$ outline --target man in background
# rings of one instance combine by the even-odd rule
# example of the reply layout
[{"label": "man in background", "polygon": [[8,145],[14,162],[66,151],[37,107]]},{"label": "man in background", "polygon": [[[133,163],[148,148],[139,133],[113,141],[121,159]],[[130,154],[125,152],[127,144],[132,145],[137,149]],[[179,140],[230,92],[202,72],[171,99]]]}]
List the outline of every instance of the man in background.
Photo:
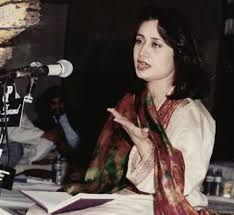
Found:
[{"label": "man in background", "polygon": [[77,121],[74,117],[72,118],[70,117],[70,113],[66,107],[64,99],[64,94],[62,88],[58,86],[54,86],[47,89],[43,94],[36,102],[36,108],[38,116],[36,121],[33,123],[41,129],[45,131],[43,137],[47,139],[51,139],[55,144],[57,148],[59,153],[63,156],[67,157],[69,159],[73,159],[77,152],[80,145],[80,139],[79,134],[77,128]]}]

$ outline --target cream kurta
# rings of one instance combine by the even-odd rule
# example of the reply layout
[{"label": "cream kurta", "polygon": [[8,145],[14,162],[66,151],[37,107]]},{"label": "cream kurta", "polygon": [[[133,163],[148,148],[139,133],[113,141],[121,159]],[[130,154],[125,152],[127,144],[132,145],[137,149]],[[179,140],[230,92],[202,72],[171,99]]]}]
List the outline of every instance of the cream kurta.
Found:
[{"label": "cream kurta", "polygon": [[[182,152],[185,164],[185,180],[184,195],[190,204],[194,207],[207,206],[207,199],[205,195],[200,192],[200,187],[205,177],[209,164],[210,159],[213,149],[215,134],[215,122],[209,113],[200,101],[198,100],[187,99],[189,103],[184,106],[177,108],[172,115],[166,131],[169,139],[174,147]],[[140,156],[135,146],[134,146],[130,153],[128,166],[127,177],[139,190],[149,193],[154,193],[154,169],[153,152],[142,158]]]}]

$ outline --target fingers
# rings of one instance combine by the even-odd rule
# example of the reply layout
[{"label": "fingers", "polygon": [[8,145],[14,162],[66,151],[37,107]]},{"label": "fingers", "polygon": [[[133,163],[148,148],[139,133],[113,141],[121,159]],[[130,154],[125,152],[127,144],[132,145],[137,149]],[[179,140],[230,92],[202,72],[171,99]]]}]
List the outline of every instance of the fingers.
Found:
[{"label": "fingers", "polygon": [[121,118],[122,116],[120,113],[113,108],[107,108],[107,111],[111,113],[115,118]]},{"label": "fingers", "polygon": [[149,129],[147,128],[139,128],[137,127],[130,121],[125,117],[123,116],[117,111],[113,108],[108,108],[107,111],[111,113],[114,117],[114,121],[118,122],[119,123],[124,127],[127,132],[127,133],[131,134],[128,132],[133,132],[136,136],[140,136],[142,138],[147,138],[148,136]]},{"label": "fingers", "polygon": [[113,108],[108,108],[107,111],[111,113],[114,117],[114,121],[115,121],[119,123],[124,127],[129,129],[132,130],[135,128],[135,125],[131,122],[125,117],[123,116],[117,111]]}]

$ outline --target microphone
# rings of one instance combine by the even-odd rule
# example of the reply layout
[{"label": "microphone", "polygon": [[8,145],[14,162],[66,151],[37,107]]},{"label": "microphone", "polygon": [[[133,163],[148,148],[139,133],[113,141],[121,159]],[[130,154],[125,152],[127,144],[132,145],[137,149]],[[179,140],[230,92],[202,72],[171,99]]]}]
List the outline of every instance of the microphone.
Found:
[{"label": "microphone", "polygon": [[9,71],[0,72],[0,80],[4,79],[14,79],[21,78],[27,76],[35,77],[48,76],[58,76],[64,78],[68,77],[72,72],[73,71],[73,67],[72,63],[66,60],[62,59],[63,60],[59,60],[56,64],[44,65],[38,62],[35,62],[31,63],[31,66],[28,66],[20,68],[13,69]]}]

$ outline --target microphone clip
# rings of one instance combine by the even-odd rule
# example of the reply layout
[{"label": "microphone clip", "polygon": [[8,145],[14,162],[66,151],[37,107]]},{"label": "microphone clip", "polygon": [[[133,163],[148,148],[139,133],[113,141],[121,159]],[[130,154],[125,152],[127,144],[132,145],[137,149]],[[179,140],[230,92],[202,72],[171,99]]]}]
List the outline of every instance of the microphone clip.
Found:
[{"label": "microphone clip", "polygon": [[0,165],[0,185],[1,185],[0,187],[8,190],[12,190],[13,185],[16,171],[16,169],[10,167],[6,167],[2,165]]}]

